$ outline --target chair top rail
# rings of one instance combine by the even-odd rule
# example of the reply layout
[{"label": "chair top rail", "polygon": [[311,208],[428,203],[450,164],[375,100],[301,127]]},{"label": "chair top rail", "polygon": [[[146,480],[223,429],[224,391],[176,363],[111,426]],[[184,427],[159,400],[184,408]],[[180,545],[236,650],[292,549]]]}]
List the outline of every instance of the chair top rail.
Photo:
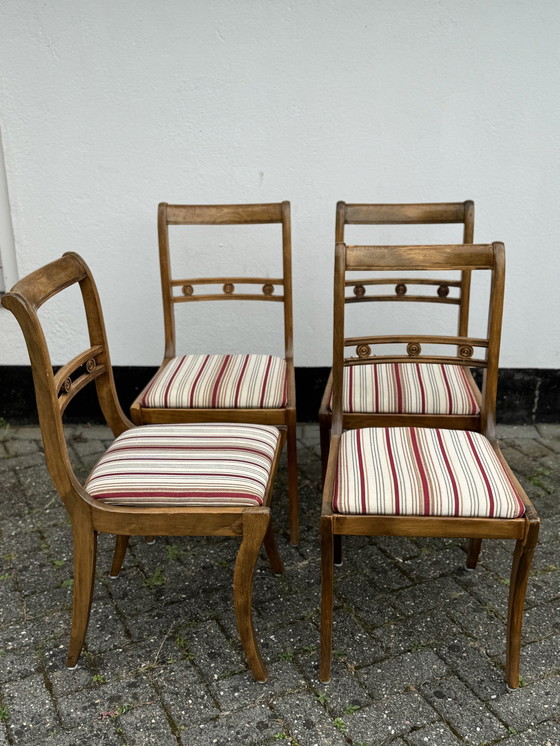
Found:
[{"label": "chair top rail", "polygon": [[492,269],[495,265],[495,252],[498,244],[440,245],[439,246],[427,245],[380,246],[374,245],[345,245],[345,270],[373,271],[440,270],[455,270]]},{"label": "chair top rail", "polygon": [[414,224],[465,223],[466,209],[467,205],[472,204],[467,201],[455,203],[393,204],[344,204],[344,223],[349,224]]},{"label": "chair top rail", "polygon": [[42,306],[47,300],[68,287],[86,278],[86,271],[80,259],[72,253],[67,253],[60,258],[29,274],[17,282],[9,293],[23,298],[36,310]]},{"label": "chair top rail", "polygon": [[282,223],[282,203],[243,204],[237,205],[174,205],[163,203],[166,207],[166,221],[168,225],[214,225],[218,224],[227,225],[239,224]]}]

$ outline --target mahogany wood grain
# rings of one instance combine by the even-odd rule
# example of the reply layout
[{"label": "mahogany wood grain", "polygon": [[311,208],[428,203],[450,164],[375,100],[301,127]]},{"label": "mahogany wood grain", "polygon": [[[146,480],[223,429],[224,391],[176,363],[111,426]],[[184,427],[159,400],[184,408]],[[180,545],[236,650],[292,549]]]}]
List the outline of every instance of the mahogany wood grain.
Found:
[{"label": "mahogany wood grain", "polygon": [[[131,417],[135,424],[194,422],[237,422],[282,425],[287,428],[289,519],[291,544],[299,543],[299,518],[297,472],[295,376],[293,357],[293,330],[290,202],[281,203],[238,205],[172,205],[162,202],[158,208],[158,235],[165,336],[164,359],[157,374],[176,355],[175,308],[186,303],[226,301],[269,301],[282,304],[284,327],[284,353],[287,371],[287,403],[285,407],[272,409],[245,409],[147,408],[141,403],[151,381],[136,398],[131,407]],[[281,229],[282,277],[266,278],[254,275],[223,277],[209,276],[183,280],[172,276],[170,254],[169,225],[191,226],[196,225],[246,225],[267,223],[279,225]],[[196,293],[196,287],[215,284],[233,285],[233,289]],[[253,292],[243,287],[241,292],[238,285],[263,285],[258,291]],[[189,286],[187,295],[174,295],[175,288]],[[274,286],[272,292],[265,293],[264,285]],[[250,349],[250,336],[246,345]]]},{"label": "mahogany wood grain", "polygon": [[[335,253],[333,335],[333,369],[321,406],[322,448],[325,473],[321,522],[322,579],[320,680],[329,681],[333,619],[333,567],[337,554],[336,546],[343,535],[426,537],[463,537],[468,539],[467,567],[472,569],[476,566],[483,539],[508,539],[516,541],[509,592],[506,655],[506,679],[509,688],[514,689],[519,683],[520,640],[527,581],[539,530],[539,519],[535,509],[501,453],[495,438],[495,417],[498,363],[504,295],[505,253],[503,244],[430,247],[392,247],[390,260],[384,246],[379,253],[376,247],[361,247],[359,253],[360,270],[379,270],[379,263],[401,267],[405,264],[416,271],[430,270],[445,264],[449,270],[467,268],[491,273],[487,339],[469,338],[464,327],[457,337],[442,337],[442,343],[456,345],[459,351],[466,346],[486,349],[486,360],[450,360],[483,368],[483,387],[477,398],[481,406],[481,417],[448,417],[431,415],[344,413],[342,409],[343,366],[350,364],[374,364],[396,358],[381,356],[344,360],[344,348],[359,343],[379,343],[380,336],[344,339],[345,282],[348,269],[355,266],[356,254],[343,243],[337,242]],[[476,429],[486,436],[524,505],[525,513],[521,518],[499,519],[484,517],[449,517],[406,515],[352,515],[336,513],[333,508],[333,497],[342,428],[406,426],[446,427],[445,423],[453,428]],[[427,338],[401,335],[389,335],[385,338],[391,342],[423,341]],[[403,358],[401,362],[442,361],[437,355]],[[328,449],[327,429],[331,422],[325,418],[332,393],[332,435]],[[436,337],[429,336],[428,341],[437,345]]]},{"label": "mahogany wood grain", "polygon": [[[411,246],[399,253],[400,264],[395,264],[392,246],[348,247],[357,266],[351,268],[353,272],[359,269],[359,261],[371,261],[370,253],[374,253],[380,263],[376,270],[383,270],[382,274],[344,278],[344,285],[355,293],[344,297],[344,304],[380,302],[430,303],[458,307],[458,337],[467,338],[472,266],[472,247],[462,247],[474,243],[474,203],[468,200],[464,202],[412,204],[350,204],[340,201],[336,208],[335,241],[342,244],[346,241],[345,230],[347,225],[380,225],[463,224],[462,245],[448,248],[447,256],[439,260],[446,266],[429,268],[450,269],[449,262],[457,261],[461,249],[464,267],[460,274],[460,280],[424,277],[387,277],[386,272],[393,268],[405,271],[413,266],[416,259],[422,256],[423,268],[428,270],[429,247]],[[481,430],[481,415],[472,416],[428,415],[413,415],[410,424],[422,427],[446,427]],[[323,477],[325,473],[332,417],[329,404],[332,392],[332,378],[330,376],[319,408],[319,419]],[[407,424],[400,414],[371,414],[370,425],[386,426]],[[426,287],[435,286],[458,290],[458,297],[435,294],[409,294],[409,286]],[[368,426],[364,415],[353,415],[343,412],[344,426],[351,427]],[[394,294],[373,295],[366,293],[366,288],[394,284]],[[457,363],[463,366],[476,400],[480,404],[482,397],[467,364]],[[412,362],[430,363],[439,361],[422,356],[412,358]],[[407,356],[396,359],[387,358],[382,362],[407,362]],[[489,262],[488,251],[483,251],[482,264]],[[458,341],[457,358],[461,358]],[[396,289],[400,285],[401,295]],[[343,308],[338,313],[345,314]]]},{"label": "mahogany wood grain", "polygon": [[[2,299],[2,304],[14,314],[23,332],[30,358],[46,461],[53,482],[69,513],[74,541],[74,573],[72,619],[67,665],[73,668],[77,663],[86,635],[92,600],[98,531],[115,534],[116,541],[110,576],[117,577],[122,566],[130,536],[162,536],[173,535],[242,537],[234,574],[234,603],[240,635],[249,666],[258,680],[266,679],[266,671],[259,653],[253,627],[251,606],[253,570],[260,546],[264,543],[273,571],[278,574],[284,570],[275,544],[270,521],[270,506],[273,482],[286,437],[287,423],[280,423],[280,433],[261,507],[184,507],[163,506],[149,508],[106,505],[90,496],[73,472],[64,435],[62,413],[65,401],[91,382],[95,384],[102,411],[115,436],[135,426],[125,417],[117,398],[99,298],[93,278],[85,262],[77,254],[67,254],[21,280]],[[89,333],[89,347],[66,364],[55,375],[45,335],[36,310],[52,296],[75,284],[80,285]],[[87,372],[72,381],[70,377],[85,366]]]}]

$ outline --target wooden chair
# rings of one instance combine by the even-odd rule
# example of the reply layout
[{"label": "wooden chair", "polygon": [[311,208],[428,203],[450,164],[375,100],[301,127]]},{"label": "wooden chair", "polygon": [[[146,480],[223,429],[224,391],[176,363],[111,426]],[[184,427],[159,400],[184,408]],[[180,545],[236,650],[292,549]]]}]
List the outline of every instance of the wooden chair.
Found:
[{"label": "wooden chair", "polygon": [[[350,373],[345,370],[343,407],[343,426],[358,427],[366,423],[375,426],[407,424],[421,426],[480,430],[480,392],[468,367],[463,368],[457,376],[439,363],[403,368],[400,359],[396,358],[378,370],[383,373],[377,378],[360,377],[352,381],[347,380]],[[337,204],[335,233],[337,242],[345,242],[345,225],[462,224],[463,228],[462,243],[467,244],[473,243],[474,221],[474,202],[467,201],[460,203],[390,204]],[[458,281],[426,280],[426,284],[434,286],[435,296],[422,296],[421,302],[457,305],[458,309],[458,335],[462,337],[468,334],[471,270],[462,270]],[[345,299],[345,303],[406,302],[418,299],[407,294],[409,281],[405,278],[370,278],[366,281],[352,280],[353,296]],[[323,478],[325,474],[328,455],[331,423],[332,371],[320,405],[319,414]],[[416,385],[406,387],[399,393],[399,376],[408,372],[422,379],[427,395],[423,401],[417,394],[421,393]],[[393,294],[372,295],[370,291],[380,284],[393,286]],[[459,289],[457,297],[449,297],[451,287]]]},{"label": "wooden chair", "polygon": [[[212,205],[159,205],[158,216],[159,249],[165,328],[165,354],[160,369],[132,404],[131,417],[135,424],[183,422],[241,422],[287,426],[289,516],[291,544],[299,542],[295,385],[293,347],[290,202],[276,204]],[[208,225],[245,225],[250,224],[281,224],[283,271],[280,278],[250,277],[207,277],[191,279],[172,278],[168,226],[173,225],[191,226]],[[176,356],[175,322],[174,311],[176,304],[202,301],[259,301],[283,303],[285,358],[253,354],[235,355],[194,355]],[[198,288],[207,285],[220,285],[220,291],[210,294]],[[258,285],[258,291],[254,288],[239,290],[238,285]]]},{"label": "wooden chair", "polygon": [[[99,297],[90,269],[78,255],[71,252],[20,280],[1,302],[15,315],[24,334],[30,357],[46,460],[50,475],[70,515],[74,544],[74,574],[72,623],[67,666],[76,666],[86,635],[92,597],[95,569],[97,532],[116,534],[116,546],[110,575],[119,574],[130,535],[236,536],[242,539],[235,563],[233,586],[236,618],[247,661],[256,680],[265,681],[267,676],[252,626],[252,573],[263,540],[274,571],[282,573],[282,564],[275,545],[270,520],[270,504],[272,485],[285,434],[275,427],[266,425],[228,424],[179,424],[136,427],[126,418],[117,400]],[[94,380],[102,412],[116,439],[98,462],[83,486],[71,467],[63,429],[63,412],[76,394]],[[51,296],[79,283],[86,313],[90,346],[53,374],[51,359],[37,311]]]},{"label": "wooden chair", "polygon": [[[470,540],[466,566],[475,569],[483,538],[508,538],[516,541],[510,582],[506,664],[507,685],[512,689],[518,687],[521,626],[526,586],[540,522],[529,500],[501,454],[495,437],[495,410],[504,284],[504,244],[449,246],[407,246],[399,247],[347,246],[341,243],[336,245],[334,307],[333,368],[333,428],[324,490],[321,522],[322,590],[320,679],[327,682],[330,676],[333,592],[334,539],[342,535],[464,537]],[[491,280],[487,338],[393,336],[392,341],[414,347],[414,355],[420,355],[420,344],[448,345],[459,352],[445,356],[428,355],[425,362],[480,367],[484,372],[481,408],[481,433],[406,425],[406,420],[395,427],[344,429],[353,425],[342,416],[343,367],[376,366],[393,358],[360,355],[359,349],[377,344],[382,337],[367,337],[349,342],[344,337],[346,271],[408,271],[453,270],[490,272]],[[345,357],[344,347],[358,346],[358,355]],[[475,347],[482,352],[472,357]]]}]

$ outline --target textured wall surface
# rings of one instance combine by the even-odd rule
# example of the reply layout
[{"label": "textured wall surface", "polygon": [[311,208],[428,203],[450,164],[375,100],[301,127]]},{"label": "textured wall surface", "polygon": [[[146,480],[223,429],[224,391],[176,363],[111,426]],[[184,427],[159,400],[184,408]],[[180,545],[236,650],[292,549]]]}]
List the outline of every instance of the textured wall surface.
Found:
[{"label": "textured wall surface", "polygon": [[[113,362],[122,365],[157,364],[164,350],[156,244],[156,206],[159,201],[194,203],[292,201],[297,366],[330,364],[331,286],[335,202],[340,199],[352,202],[476,200],[476,241],[504,240],[509,256],[502,362],[503,367],[560,368],[560,306],[558,295],[560,229],[559,172],[560,4],[554,1],[482,0],[448,2],[407,0],[321,0],[262,2],[255,0],[178,0],[77,3],[65,1],[0,0],[0,119],[19,273],[23,274],[71,249],[81,253],[95,272],[104,304]],[[238,313],[222,303],[209,313],[195,304],[180,308],[182,349],[224,348],[266,350],[278,307],[255,304]],[[220,272],[232,271],[234,254],[239,253],[239,271],[256,269],[276,234],[273,227],[252,239],[238,231],[222,232],[214,246],[205,232],[190,242],[177,236],[178,243],[193,248],[183,271],[196,277],[209,262]],[[65,303],[49,314],[58,362],[79,348],[81,318]],[[0,308],[0,364],[24,364],[28,361],[15,321]],[[369,233],[370,241],[459,240],[457,229]],[[381,326],[390,318],[375,310]]]}]

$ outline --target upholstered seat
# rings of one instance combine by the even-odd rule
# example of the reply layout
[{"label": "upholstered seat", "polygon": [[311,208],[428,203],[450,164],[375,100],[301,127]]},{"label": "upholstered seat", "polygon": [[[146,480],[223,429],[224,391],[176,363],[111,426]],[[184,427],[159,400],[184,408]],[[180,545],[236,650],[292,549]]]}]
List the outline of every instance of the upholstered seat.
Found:
[{"label": "upholstered seat", "polygon": [[152,381],[141,401],[141,406],[147,408],[219,409],[232,408],[281,408],[286,406],[287,399],[286,378],[286,362],[282,358],[261,354],[191,354],[171,359]]},{"label": "upholstered seat", "polygon": [[368,428],[348,431],[342,434],[332,509],[339,513],[352,514],[385,515],[442,516],[489,518],[517,518],[524,515],[525,508],[489,441],[481,433],[441,429],[396,427],[392,428]]},{"label": "upholstered seat", "polygon": [[[394,363],[380,363],[380,364],[346,367],[343,372],[343,411],[349,413],[373,413],[456,415],[478,415],[480,408],[464,369],[460,366],[444,364]],[[328,406],[331,410],[332,395]]]},{"label": "upholstered seat", "polygon": [[95,466],[84,487],[93,498],[110,504],[147,507],[164,505],[225,507],[230,506],[261,506],[270,478],[275,451],[279,438],[279,430],[273,426],[236,424],[207,424],[148,425],[131,429],[118,436]]}]

